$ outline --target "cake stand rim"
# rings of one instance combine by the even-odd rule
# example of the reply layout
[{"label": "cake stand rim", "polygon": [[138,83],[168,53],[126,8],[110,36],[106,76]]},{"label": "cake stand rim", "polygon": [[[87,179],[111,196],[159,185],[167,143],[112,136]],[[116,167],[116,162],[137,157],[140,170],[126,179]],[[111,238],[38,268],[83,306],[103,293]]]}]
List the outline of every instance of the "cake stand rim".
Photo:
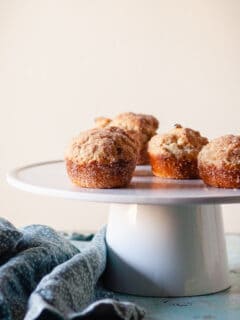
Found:
[{"label": "cake stand rim", "polygon": [[[144,198],[140,195],[136,194],[135,195],[129,194],[115,194],[111,193],[111,190],[115,191],[119,189],[95,189],[80,188],[80,192],[76,192],[76,190],[63,190],[55,188],[45,187],[36,185],[20,180],[18,177],[19,172],[36,167],[54,164],[63,163],[65,160],[53,160],[37,162],[22,166],[17,167],[7,173],[6,178],[8,184],[20,190],[31,193],[41,195],[74,200],[90,202],[109,203],[151,205],[180,205],[211,204],[232,204],[240,203],[240,189],[239,194],[235,194],[223,196],[214,196],[190,197],[163,197],[159,198],[155,196]],[[99,190],[104,190],[105,193],[100,193]],[[214,188],[212,188],[218,190],[220,189]]]}]

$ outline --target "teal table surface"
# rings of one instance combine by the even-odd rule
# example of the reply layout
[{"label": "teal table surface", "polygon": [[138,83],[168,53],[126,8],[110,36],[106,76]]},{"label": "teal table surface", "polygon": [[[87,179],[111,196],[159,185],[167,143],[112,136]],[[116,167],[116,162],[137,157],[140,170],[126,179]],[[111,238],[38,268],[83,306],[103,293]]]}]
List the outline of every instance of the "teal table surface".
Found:
[{"label": "teal table surface", "polygon": [[190,319],[199,320],[211,320],[215,319],[220,320],[240,320],[240,235],[227,235],[226,238],[229,266],[231,288],[222,292],[214,294],[194,297],[176,298],[158,298],[140,297],[122,294],[115,294],[116,298],[133,302],[143,307],[147,311],[146,320],[186,320]]}]

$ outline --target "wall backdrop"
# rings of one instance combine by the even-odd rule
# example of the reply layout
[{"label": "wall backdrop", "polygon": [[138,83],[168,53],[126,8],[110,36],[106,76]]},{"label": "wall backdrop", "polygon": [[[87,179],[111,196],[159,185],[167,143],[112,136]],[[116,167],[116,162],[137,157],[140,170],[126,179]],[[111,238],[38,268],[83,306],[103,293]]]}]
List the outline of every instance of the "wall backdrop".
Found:
[{"label": "wall backdrop", "polygon": [[[152,113],[160,119],[160,132],[167,131],[175,122],[197,129],[210,138],[229,133],[239,134],[240,98],[240,0],[234,0],[80,0],[0,0],[0,215],[8,218],[18,225],[33,223],[46,223],[60,229],[71,229],[94,230],[106,222],[107,212],[107,205],[81,203],[32,195],[13,189],[5,183],[5,173],[13,167],[39,161],[63,158],[63,153],[67,143],[77,133],[92,126],[94,117],[104,115],[113,116],[122,111],[131,111]],[[231,232],[240,232],[240,205],[224,206],[225,230]]]}]

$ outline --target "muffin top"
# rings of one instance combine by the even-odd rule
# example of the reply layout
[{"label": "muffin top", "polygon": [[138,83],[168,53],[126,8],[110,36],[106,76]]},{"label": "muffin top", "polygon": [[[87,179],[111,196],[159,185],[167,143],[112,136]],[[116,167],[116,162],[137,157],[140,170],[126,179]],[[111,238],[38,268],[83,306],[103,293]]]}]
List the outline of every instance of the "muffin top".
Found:
[{"label": "muffin top", "polygon": [[225,135],[225,136],[220,137],[213,140],[203,148],[199,154],[199,162],[217,166],[217,167],[221,166],[225,164],[236,165],[240,165],[240,136],[229,135]]},{"label": "muffin top", "polygon": [[181,157],[185,155],[192,157],[196,157],[204,145],[206,145],[208,142],[207,138],[201,136],[199,132],[188,128],[183,128],[181,125],[177,124],[171,131],[165,134],[155,136],[150,140],[148,150],[150,154],[154,154],[156,155],[160,154],[167,157],[173,155],[176,157]]},{"label": "muffin top", "polygon": [[133,134],[135,133],[136,138],[136,133],[139,135],[138,139],[140,143],[147,143],[153,135],[155,135],[159,124],[158,120],[154,117],[150,115],[142,114],[137,114],[130,112],[120,114],[112,120],[108,118],[100,117],[95,119],[95,123],[96,127],[103,127],[110,126],[119,127]]},{"label": "muffin top", "polygon": [[93,129],[80,133],[80,135],[73,139],[66,152],[66,159],[72,161],[77,164],[84,164],[93,162],[97,162],[101,164],[107,164],[119,161],[119,160],[130,161],[136,161],[137,155],[137,145],[130,135],[122,129],[117,127],[109,127],[105,128],[97,128]]},{"label": "muffin top", "polygon": [[110,124],[112,126],[116,126],[122,128],[126,130],[133,130],[139,133],[140,135],[140,141],[141,143],[145,143],[154,135],[155,135],[159,124],[158,120],[154,117],[150,115],[142,114],[136,114],[131,112],[128,112],[120,114],[115,118],[114,118]]}]

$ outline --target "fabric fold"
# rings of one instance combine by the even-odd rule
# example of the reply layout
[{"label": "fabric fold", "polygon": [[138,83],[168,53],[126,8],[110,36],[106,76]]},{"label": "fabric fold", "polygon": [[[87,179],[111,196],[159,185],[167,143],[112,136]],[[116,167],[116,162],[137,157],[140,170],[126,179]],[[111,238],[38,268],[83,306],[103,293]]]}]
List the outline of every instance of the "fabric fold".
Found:
[{"label": "fabric fold", "polygon": [[28,312],[24,320],[42,320],[46,319],[51,320],[80,320],[84,319],[87,320],[96,319],[137,320],[142,319],[145,313],[141,308],[131,303],[121,302],[111,299],[104,299],[93,302],[96,298],[96,286],[100,277],[105,269],[106,261],[105,228],[95,236],[88,248],[83,251],[64,263],[55,268],[50,274],[44,277],[36,289],[32,294],[29,301],[29,307]]},{"label": "fabric fold", "polygon": [[[0,319],[9,320],[22,320],[26,312],[28,300],[30,295],[44,276],[52,271],[54,267],[64,262],[72,257],[79,252],[79,250],[49,227],[37,225],[33,225],[22,229],[21,234],[14,248],[15,255],[0,266]],[[5,239],[0,237],[0,244]]]},{"label": "fabric fold", "polygon": [[0,218],[0,265],[7,261],[7,260],[17,252],[17,247],[20,240],[23,236],[23,233],[19,230],[18,230],[8,221],[3,218]]},{"label": "fabric fold", "polygon": [[129,320],[139,320],[143,318],[145,313],[143,309],[133,303],[118,301],[112,294],[101,287],[101,278],[106,267],[107,251],[105,240],[105,228],[96,234],[93,239],[80,250],[67,239],[49,227],[40,225],[32,225],[18,230],[7,220],[0,218],[0,320],[90,320],[94,319]]}]

